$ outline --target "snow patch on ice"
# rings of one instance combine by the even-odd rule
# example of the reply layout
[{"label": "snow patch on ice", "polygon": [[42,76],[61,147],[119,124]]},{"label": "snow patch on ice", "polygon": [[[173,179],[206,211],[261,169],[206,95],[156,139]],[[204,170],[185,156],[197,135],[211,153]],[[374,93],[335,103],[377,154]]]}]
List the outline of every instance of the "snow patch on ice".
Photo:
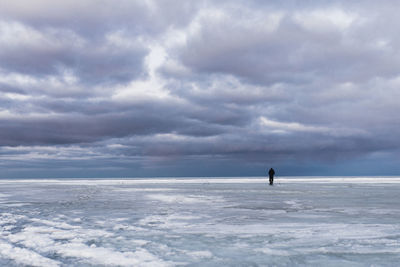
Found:
[{"label": "snow patch on ice", "polygon": [[52,267],[60,266],[60,262],[47,258],[33,251],[23,248],[13,246],[0,240],[0,256],[3,258],[12,260],[19,264],[26,266]]},{"label": "snow patch on ice", "polygon": [[31,205],[31,203],[4,203],[0,202],[2,205],[2,206],[13,207],[20,207],[28,205]]},{"label": "snow patch on ice", "polygon": [[148,216],[144,218],[139,221],[139,224],[143,226],[148,226],[166,229],[172,229],[170,230],[179,229],[184,229],[191,228],[193,225],[193,221],[196,220],[201,219],[201,217],[192,215],[178,214],[172,214],[170,215],[154,215]]},{"label": "snow patch on ice", "polygon": [[179,189],[167,188],[114,188],[113,191],[124,192],[165,192],[176,191],[180,191]]},{"label": "snow patch on ice", "polygon": [[[13,260],[18,264],[37,266],[59,266],[60,262],[41,256],[54,253],[63,257],[73,257],[79,262],[96,265],[127,266],[169,266],[172,262],[165,261],[152,254],[145,249],[140,247],[133,251],[120,252],[110,248],[98,246],[94,243],[87,242],[91,240],[102,240],[115,234],[99,229],[87,229],[70,225],[64,222],[52,221],[42,219],[30,218],[31,223],[40,224],[40,226],[35,226],[31,224],[26,226],[19,232],[12,234],[2,231],[2,238],[8,239],[9,243],[0,240],[0,258]],[[2,223],[7,222],[15,222],[19,220],[10,214],[3,214]],[[135,240],[132,242],[140,246],[146,245],[149,242],[145,240]]]},{"label": "snow patch on ice", "polygon": [[64,222],[59,222],[51,221],[43,219],[32,218],[31,221],[46,225],[55,227],[65,229],[75,229],[80,228],[80,226],[76,226],[68,224]]},{"label": "snow patch on ice", "polygon": [[160,259],[143,248],[139,248],[133,252],[121,252],[113,250],[108,248],[92,246],[88,246],[84,244],[76,242],[65,244],[55,246],[56,251],[64,256],[69,257],[74,257],[82,260],[88,263],[96,265],[126,266],[167,266],[172,265],[171,263],[164,261]]},{"label": "snow patch on ice", "polygon": [[290,256],[290,253],[288,251],[276,249],[272,249],[265,247],[263,248],[258,248],[254,250],[257,252],[259,252],[270,255],[286,256]]},{"label": "snow patch on ice", "polygon": [[204,250],[206,251],[187,251],[186,254],[193,257],[198,258],[212,258],[213,256],[213,255],[210,251]]},{"label": "snow patch on ice", "polygon": [[147,196],[148,198],[168,203],[186,203],[190,204],[203,203],[215,202],[219,202],[223,199],[220,198],[207,196],[199,195],[178,195],[158,194],[148,194]]}]

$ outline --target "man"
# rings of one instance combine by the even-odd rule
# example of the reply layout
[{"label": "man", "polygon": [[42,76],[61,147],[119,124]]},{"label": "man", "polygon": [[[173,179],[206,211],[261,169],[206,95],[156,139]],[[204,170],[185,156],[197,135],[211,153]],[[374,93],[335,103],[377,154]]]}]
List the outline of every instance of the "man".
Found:
[{"label": "man", "polygon": [[269,173],[268,171],[269,177],[269,181],[270,185],[273,185],[273,181],[275,172],[273,168],[270,168]]}]

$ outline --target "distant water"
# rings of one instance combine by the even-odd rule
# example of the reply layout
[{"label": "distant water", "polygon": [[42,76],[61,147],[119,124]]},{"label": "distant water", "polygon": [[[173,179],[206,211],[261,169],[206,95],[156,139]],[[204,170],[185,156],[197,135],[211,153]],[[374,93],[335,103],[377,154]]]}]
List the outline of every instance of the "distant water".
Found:
[{"label": "distant water", "polygon": [[277,177],[274,186],[267,185],[267,178],[228,178],[167,178],[131,179],[34,179],[0,180],[0,266],[175,266],[190,265],[213,266],[253,266],[257,265],[286,266],[397,266],[400,259],[400,177]]}]

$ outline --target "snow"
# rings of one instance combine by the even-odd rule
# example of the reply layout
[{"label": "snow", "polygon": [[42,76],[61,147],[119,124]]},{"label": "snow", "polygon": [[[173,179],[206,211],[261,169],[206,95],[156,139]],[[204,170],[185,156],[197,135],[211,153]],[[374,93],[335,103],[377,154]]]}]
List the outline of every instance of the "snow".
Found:
[{"label": "snow", "polygon": [[400,177],[277,177],[275,186],[268,186],[266,178],[228,178],[120,179],[80,179],[0,180],[0,266],[163,266],[194,265],[211,266],[247,265],[359,266],[382,265],[395,266],[400,258]]}]

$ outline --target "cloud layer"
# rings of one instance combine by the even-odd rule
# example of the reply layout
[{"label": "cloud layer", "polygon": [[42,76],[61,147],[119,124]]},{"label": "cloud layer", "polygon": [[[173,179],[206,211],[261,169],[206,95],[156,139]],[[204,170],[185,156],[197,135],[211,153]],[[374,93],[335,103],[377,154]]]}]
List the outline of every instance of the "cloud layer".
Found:
[{"label": "cloud layer", "polygon": [[400,96],[400,39],[395,29],[400,24],[394,2],[322,1],[317,4],[303,1],[290,1],[284,4],[255,1],[117,1],[110,2],[86,1],[36,1],[34,5],[28,1],[19,0],[0,4],[0,152],[2,177],[79,176],[260,175],[271,165],[277,166],[282,174],[398,174],[400,121],[398,100]]}]

